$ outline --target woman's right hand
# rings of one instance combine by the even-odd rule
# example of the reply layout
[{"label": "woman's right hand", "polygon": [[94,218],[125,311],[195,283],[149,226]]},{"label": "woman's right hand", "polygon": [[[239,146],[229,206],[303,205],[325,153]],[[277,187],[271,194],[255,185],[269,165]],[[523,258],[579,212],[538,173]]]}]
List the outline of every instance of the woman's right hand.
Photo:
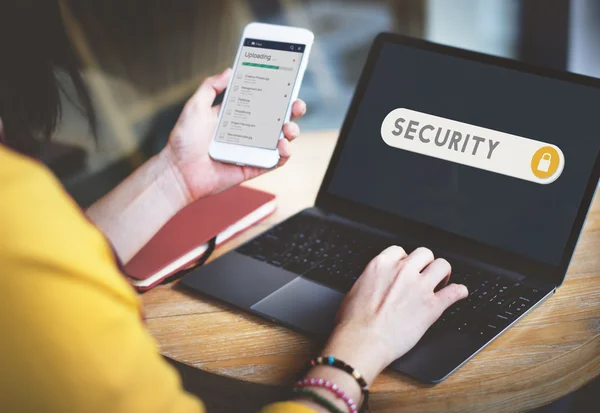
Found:
[{"label": "woman's right hand", "polygon": [[[362,374],[370,385],[378,374],[392,362],[406,353],[417,343],[427,330],[449,306],[469,295],[465,285],[447,284],[451,271],[451,265],[443,258],[435,259],[433,254],[428,248],[419,248],[407,255],[401,247],[391,246],[371,261],[346,297],[339,312],[336,326],[332,335],[322,354],[326,356],[333,355],[354,367]],[[440,283],[446,286],[435,293],[435,290]]]},{"label": "woman's right hand", "polygon": [[[333,356],[347,363],[359,371],[370,387],[378,374],[392,362],[410,350],[439,316],[450,306],[469,295],[465,285],[447,284],[451,271],[451,265],[444,259],[435,259],[430,249],[418,248],[408,256],[401,247],[391,246],[371,261],[346,297],[340,309],[335,329],[321,355]],[[326,366],[315,366],[308,372],[307,377],[324,379],[336,384],[356,403],[361,402],[361,392],[353,377],[342,371]],[[329,391],[318,388],[314,392],[328,399],[343,411],[347,407],[339,399],[335,399]],[[300,395],[297,400],[317,412],[328,412],[325,408]],[[436,292],[436,287],[441,284],[445,287]]]}]

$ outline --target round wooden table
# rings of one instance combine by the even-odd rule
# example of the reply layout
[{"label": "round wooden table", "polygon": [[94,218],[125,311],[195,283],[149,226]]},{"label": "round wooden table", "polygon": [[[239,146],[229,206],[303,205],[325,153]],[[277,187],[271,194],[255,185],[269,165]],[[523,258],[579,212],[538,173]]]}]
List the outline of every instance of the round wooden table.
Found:
[{"label": "round wooden table", "polygon": [[[566,279],[555,295],[509,330],[442,383],[433,386],[421,384],[399,374],[387,371],[379,377],[372,388],[371,412],[395,412],[522,411],[546,404],[579,388],[600,374],[600,197],[596,198],[589,214]],[[306,360],[317,352],[319,344],[301,335],[204,298],[193,295],[174,284],[159,287],[143,295],[147,326],[159,344],[161,353],[167,357],[201,370],[218,381],[223,398],[235,398],[235,394],[222,390],[223,385],[251,384],[255,390],[274,391],[288,386]],[[278,209],[271,217],[216,250],[213,259],[221,255],[300,210],[312,205],[335,144],[337,132],[304,134],[294,145],[294,155],[285,167],[251,181],[247,185],[277,194]]]}]

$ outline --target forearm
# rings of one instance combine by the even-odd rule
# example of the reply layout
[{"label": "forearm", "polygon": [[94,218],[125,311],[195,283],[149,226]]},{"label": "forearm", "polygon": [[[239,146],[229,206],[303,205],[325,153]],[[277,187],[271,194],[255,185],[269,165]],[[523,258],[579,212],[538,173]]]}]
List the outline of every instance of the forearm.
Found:
[{"label": "forearm", "polygon": [[172,165],[171,154],[168,150],[163,150],[160,154],[156,155],[139,168],[117,187],[95,203],[86,212],[87,216],[95,223],[111,242],[122,262],[126,263],[137,253],[168,220],[184,207],[191,202],[191,197],[178,172]]}]

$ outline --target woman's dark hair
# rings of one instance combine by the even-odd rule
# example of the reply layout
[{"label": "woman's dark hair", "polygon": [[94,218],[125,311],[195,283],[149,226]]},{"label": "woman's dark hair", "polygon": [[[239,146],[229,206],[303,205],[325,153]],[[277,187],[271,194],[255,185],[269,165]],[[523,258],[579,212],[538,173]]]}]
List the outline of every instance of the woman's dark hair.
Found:
[{"label": "woman's dark hair", "polygon": [[0,118],[4,125],[5,144],[21,152],[30,153],[35,152],[36,144],[41,139],[49,139],[54,131],[61,117],[61,106],[60,93],[62,86],[57,76],[58,71],[63,71],[71,80],[77,93],[80,107],[89,120],[91,130],[95,135],[96,121],[90,96],[80,73],[80,64],[72,48],[63,22],[59,0],[0,0]]}]

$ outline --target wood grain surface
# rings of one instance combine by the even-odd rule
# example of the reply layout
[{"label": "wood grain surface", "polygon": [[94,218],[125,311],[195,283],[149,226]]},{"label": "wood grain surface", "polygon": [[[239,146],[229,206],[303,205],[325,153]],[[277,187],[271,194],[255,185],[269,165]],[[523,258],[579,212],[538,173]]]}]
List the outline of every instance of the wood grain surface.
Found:
[{"label": "wood grain surface", "polygon": [[[546,404],[579,388],[600,374],[600,197],[596,198],[589,214],[566,279],[555,295],[505,333],[445,381],[435,386],[423,385],[396,373],[386,372],[378,378],[372,389],[371,412],[402,412],[523,411]],[[233,380],[277,388],[288,385],[305,361],[317,352],[320,345],[299,334],[207,299],[190,294],[174,284],[159,287],[143,295],[147,326],[157,341],[163,355],[190,366]],[[278,198],[278,209],[274,215],[216,250],[213,259],[219,256],[300,210],[312,205],[335,144],[337,132],[302,135],[294,145],[294,155],[285,167],[251,181],[247,185],[275,193]]]}]

